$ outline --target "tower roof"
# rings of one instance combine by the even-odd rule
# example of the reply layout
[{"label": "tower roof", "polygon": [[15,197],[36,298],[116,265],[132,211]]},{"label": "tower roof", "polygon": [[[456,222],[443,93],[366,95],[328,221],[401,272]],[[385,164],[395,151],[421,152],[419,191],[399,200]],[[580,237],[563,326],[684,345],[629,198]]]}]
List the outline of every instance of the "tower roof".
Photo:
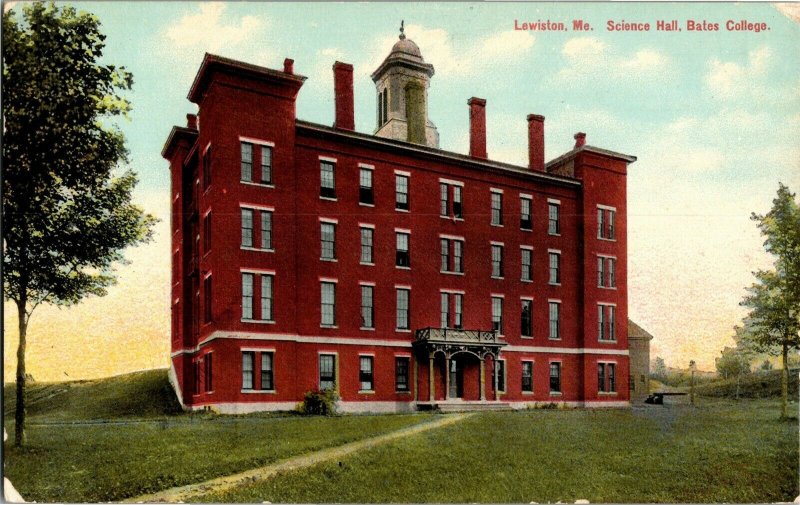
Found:
[{"label": "tower roof", "polygon": [[401,21],[399,40],[393,46],[389,54],[375,72],[371,76],[376,83],[380,78],[390,67],[399,66],[408,68],[426,73],[430,78],[434,73],[433,65],[425,63],[424,59],[419,48],[415,42],[405,36],[404,31],[404,22]]}]

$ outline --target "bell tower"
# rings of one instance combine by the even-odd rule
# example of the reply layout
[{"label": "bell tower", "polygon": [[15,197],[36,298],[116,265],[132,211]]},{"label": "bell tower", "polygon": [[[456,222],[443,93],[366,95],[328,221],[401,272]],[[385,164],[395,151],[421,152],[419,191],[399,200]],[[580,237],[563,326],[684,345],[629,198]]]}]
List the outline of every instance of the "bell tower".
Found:
[{"label": "bell tower", "polygon": [[430,79],[434,73],[434,66],[425,62],[417,45],[405,36],[403,22],[401,21],[399,40],[393,47],[389,54],[371,76],[376,85],[377,97],[377,109],[376,113],[377,125],[374,135],[439,148],[439,136],[435,126],[428,118],[427,107],[427,95]]}]

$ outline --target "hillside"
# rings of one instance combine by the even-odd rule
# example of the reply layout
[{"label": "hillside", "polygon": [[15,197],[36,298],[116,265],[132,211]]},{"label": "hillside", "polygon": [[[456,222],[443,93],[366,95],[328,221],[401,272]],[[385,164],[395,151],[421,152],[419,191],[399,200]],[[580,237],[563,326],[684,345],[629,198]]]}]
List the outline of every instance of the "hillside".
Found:
[{"label": "hillside", "polygon": [[[768,372],[761,372],[742,376],[739,385],[739,397],[744,398],[757,398],[778,397],[781,393],[781,370],[773,370]],[[699,395],[713,397],[727,397],[731,398],[736,396],[737,384],[736,378],[724,380],[718,380],[696,386],[694,391]],[[798,394],[798,370],[790,370],[789,379],[789,398],[796,398]]]},{"label": "hillside", "polygon": [[[151,418],[174,414],[181,412],[181,408],[169,383],[166,369],[156,369],[94,380],[47,383],[33,383],[28,386],[26,394],[28,416],[31,421],[71,421],[142,417]],[[7,420],[13,417],[16,400],[14,388],[14,383],[4,384],[4,395],[3,404],[4,416]]]}]

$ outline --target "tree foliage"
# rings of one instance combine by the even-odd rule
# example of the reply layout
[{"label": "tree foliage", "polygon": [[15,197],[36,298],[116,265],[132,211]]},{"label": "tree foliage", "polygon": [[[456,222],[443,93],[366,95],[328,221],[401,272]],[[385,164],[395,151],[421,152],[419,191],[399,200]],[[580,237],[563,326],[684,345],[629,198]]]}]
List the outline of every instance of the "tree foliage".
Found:
[{"label": "tree foliage", "polygon": [[775,270],[760,270],[754,273],[757,282],[747,288],[747,294],[740,304],[749,308],[741,334],[742,342],[756,351],[776,355],[781,353],[783,364],[783,393],[782,417],[787,416],[788,350],[800,348],[800,207],[789,189],[781,183],[770,211],[764,215],[752,214],[751,219],[755,221],[765,239],[764,248],[775,257]]},{"label": "tree foliage", "polygon": [[718,375],[725,378],[737,377],[744,374],[750,373],[751,369],[750,364],[750,357],[737,348],[725,347],[720,356],[715,359],[715,364]]},{"label": "tree foliage", "polygon": [[137,178],[133,172],[119,170],[120,164],[128,161],[124,138],[114,119],[126,116],[132,108],[123,93],[133,85],[132,75],[123,68],[101,63],[105,39],[96,16],[52,3],[37,2],[23,5],[20,20],[13,9],[2,14],[3,104],[4,132],[2,150],[3,176],[4,297],[16,302],[20,319],[20,347],[18,351],[17,388],[17,444],[21,444],[24,403],[20,401],[24,387],[24,352],[28,318],[39,304],[73,305],[88,295],[102,296],[115,280],[114,265],[125,262],[123,248],[149,240],[155,219],[130,202]]},{"label": "tree foliage", "polygon": [[651,374],[653,377],[663,379],[667,374],[667,369],[663,358],[657,356],[654,360],[653,370],[652,370]]}]

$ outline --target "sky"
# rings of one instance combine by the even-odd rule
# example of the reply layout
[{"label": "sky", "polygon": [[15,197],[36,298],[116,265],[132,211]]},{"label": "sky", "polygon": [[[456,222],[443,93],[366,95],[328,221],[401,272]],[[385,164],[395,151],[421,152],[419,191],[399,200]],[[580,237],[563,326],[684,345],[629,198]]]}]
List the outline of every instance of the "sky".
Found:
[{"label": "sky", "polygon": [[[169,164],[159,155],[172,125],[185,125],[185,115],[197,110],[185,97],[206,51],[281,70],[284,57],[295,59],[295,72],[309,77],[297,99],[297,118],[328,125],[334,122],[332,63],[337,60],[354,64],[356,130],[374,132],[376,93],[369,74],[379,65],[397,39],[400,19],[435,71],[429,90],[429,116],[439,129],[441,148],[461,153],[468,152],[468,97],[487,99],[487,148],[490,159],[527,165],[527,113],[545,115],[545,154],[547,161],[571,149],[575,131],[587,132],[587,144],[637,156],[628,173],[629,316],[652,334],[651,357],[662,356],[669,366],[685,367],[693,358],[701,369],[711,370],[722,347],[732,345],[733,328],[746,313],[738,304],[753,279],[751,271],[773,265],[750,214],[768,212],[781,180],[796,192],[800,187],[800,4],[539,3],[336,3],[71,2],[98,17],[108,38],[103,62],[125,66],[134,76],[131,119],[120,123],[130,150],[130,167],[141,177],[134,198],[146,210],[161,219],[152,242],[126,251],[130,264],[118,267],[119,282],[102,298],[90,298],[71,308],[40,307],[33,313],[28,332],[27,370],[39,381],[92,378],[169,365]],[[4,378],[13,380],[17,339],[15,306],[4,304]],[[515,20],[565,22],[569,31],[515,31]],[[607,22],[650,22],[650,32],[608,32]],[[728,20],[766,23],[770,29],[758,32],[726,30]],[[719,31],[687,31],[687,20],[719,23]],[[678,20],[681,32],[655,31],[656,20]],[[571,31],[573,19],[591,24],[590,31]]]}]

